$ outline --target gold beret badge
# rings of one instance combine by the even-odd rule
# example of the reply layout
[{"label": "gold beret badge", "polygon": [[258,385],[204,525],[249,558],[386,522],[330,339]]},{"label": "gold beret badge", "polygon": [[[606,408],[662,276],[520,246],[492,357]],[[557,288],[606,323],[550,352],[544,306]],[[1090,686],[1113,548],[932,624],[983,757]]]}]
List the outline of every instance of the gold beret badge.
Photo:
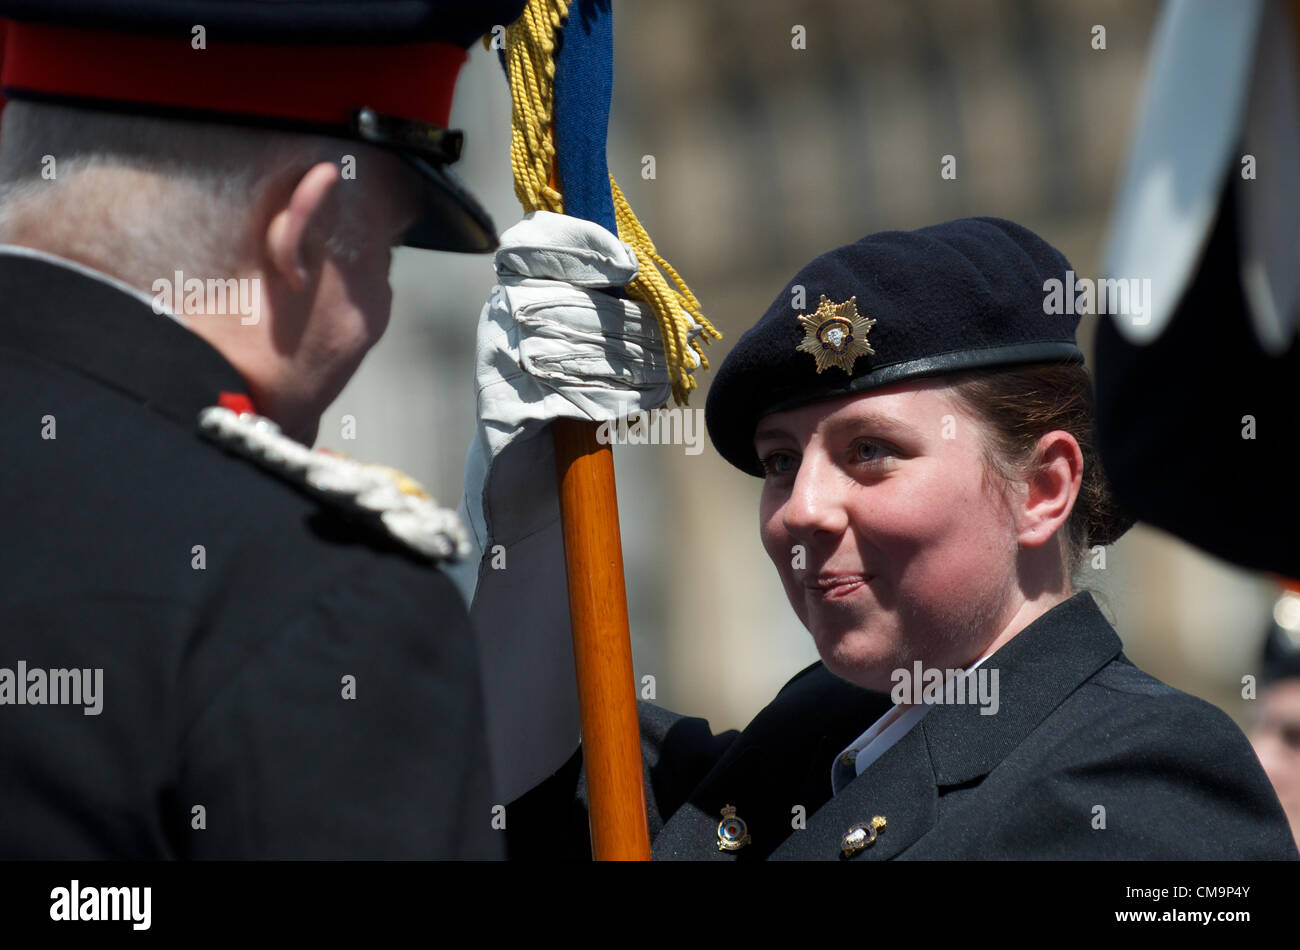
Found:
[{"label": "gold beret badge", "polygon": [[812,315],[800,314],[797,319],[805,331],[805,337],[796,348],[815,357],[817,374],[836,366],[849,375],[856,359],[863,355],[874,354],[875,350],[867,341],[867,334],[877,321],[857,313],[856,296],[841,304],[832,303],[825,295],[821,295],[818,309]]}]

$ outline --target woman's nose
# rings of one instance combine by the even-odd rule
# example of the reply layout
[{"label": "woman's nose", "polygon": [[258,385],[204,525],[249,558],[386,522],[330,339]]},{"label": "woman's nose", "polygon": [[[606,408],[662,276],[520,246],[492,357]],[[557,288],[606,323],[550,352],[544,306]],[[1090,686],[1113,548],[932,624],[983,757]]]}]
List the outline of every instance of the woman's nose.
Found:
[{"label": "woman's nose", "polygon": [[783,523],[793,536],[810,537],[820,532],[838,535],[845,530],[847,523],[843,494],[843,477],[823,451],[813,450],[804,452],[795,475],[794,483],[782,511]]}]

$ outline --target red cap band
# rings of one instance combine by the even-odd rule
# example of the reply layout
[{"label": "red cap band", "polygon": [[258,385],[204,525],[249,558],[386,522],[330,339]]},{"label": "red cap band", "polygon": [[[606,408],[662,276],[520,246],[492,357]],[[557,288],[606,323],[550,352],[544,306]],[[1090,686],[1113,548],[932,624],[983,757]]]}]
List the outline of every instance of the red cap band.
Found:
[{"label": "red cap band", "polygon": [[16,99],[24,91],[50,96],[146,104],[174,109],[273,118],[333,126],[350,126],[356,110],[367,106],[383,114],[447,127],[456,77],[467,56],[466,50],[451,43],[429,42],[380,46],[311,45],[303,46],[224,42],[210,38],[206,49],[193,49],[190,37],[127,34],[9,21],[4,36],[4,54],[0,85]]}]

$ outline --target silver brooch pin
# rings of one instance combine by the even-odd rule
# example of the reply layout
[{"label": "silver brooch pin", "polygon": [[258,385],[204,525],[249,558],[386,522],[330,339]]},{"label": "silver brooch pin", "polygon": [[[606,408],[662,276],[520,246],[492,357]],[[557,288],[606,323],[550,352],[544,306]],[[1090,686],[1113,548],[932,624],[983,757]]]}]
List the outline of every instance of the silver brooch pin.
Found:
[{"label": "silver brooch pin", "polygon": [[843,836],[841,844],[842,853],[846,857],[850,857],[864,850],[875,842],[879,833],[885,829],[886,821],[885,816],[875,816],[867,823],[854,824]]}]

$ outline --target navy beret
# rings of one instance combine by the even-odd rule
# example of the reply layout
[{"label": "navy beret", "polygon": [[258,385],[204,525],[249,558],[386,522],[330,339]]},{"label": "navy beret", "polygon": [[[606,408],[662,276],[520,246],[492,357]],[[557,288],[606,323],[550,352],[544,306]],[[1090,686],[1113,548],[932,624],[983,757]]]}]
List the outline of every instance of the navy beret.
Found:
[{"label": "navy beret", "polygon": [[356,140],[390,151],[412,166],[424,181],[422,214],[404,240],[408,245],[430,249],[483,252],[496,248],[495,228],[488,213],[447,167],[459,159],[463,135],[447,128],[457,76],[475,39],[518,18],[525,0],[333,0],[313,3],[288,0],[0,0],[0,35],[4,49],[1,81],[5,97],[168,117],[245,124]]},{"label": "navy beret", "polygon": [[712,442],[727,461],[750,474],[763,474],[752,443],[757,422],[770,413],[867,391],[905,380],[971,370],[1031,363],[1084,361],[1075,339],[1078,318],[1071,307],[1045,307],[1045,282],[1055,279],[1068,286],[1069,263],[1062,254],[1028,229],[1002,218],[965,218],[911,231],[883,231],[816,257],[793,277],[754,327],[747,331],[726,356],[711,385],[706,405],[706,422]]}]

